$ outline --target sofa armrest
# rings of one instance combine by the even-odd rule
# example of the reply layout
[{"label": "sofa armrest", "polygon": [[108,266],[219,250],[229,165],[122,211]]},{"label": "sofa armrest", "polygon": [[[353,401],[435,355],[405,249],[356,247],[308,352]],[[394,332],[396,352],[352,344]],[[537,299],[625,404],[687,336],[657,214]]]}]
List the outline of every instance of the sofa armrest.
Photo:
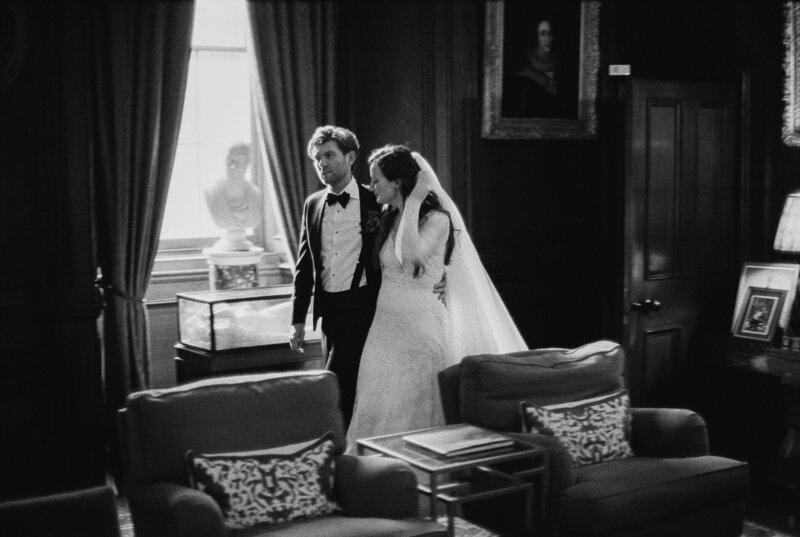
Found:
[{"label": "sofa armrest", "polygon": [[689,457],[709,455],[709,443],[707,429],[705,422],[701,416],[695,412],[687,409],[645,408],[632,408],[631,443],[635,455],[653,457]]},{"label": "sofa armrest", "polygon": [[399,519],[419,516],[417,481],[416,477],[409,465],[399,460],[378,456],[341,455],[337,458],[335,487],[337,500],[345,515],[351,516]]},{"label": "sofa armrest", "polygon": [[548,449],[547,497],[556,500],[564,490],[576,483],[576,476],[571,457],[567,449],[562,442],[550,435],[527,433],[503,433],[525,442],[538,445]]},{"label": "sofa armrest", "polygon": [[171,483],[156,483],[133,487],[129,492],[129,503],[137,537],[151,537],[167,535],[178,537],[227,537],[228,531],[225,526],[221,509],[211,496],[195,489]]}]

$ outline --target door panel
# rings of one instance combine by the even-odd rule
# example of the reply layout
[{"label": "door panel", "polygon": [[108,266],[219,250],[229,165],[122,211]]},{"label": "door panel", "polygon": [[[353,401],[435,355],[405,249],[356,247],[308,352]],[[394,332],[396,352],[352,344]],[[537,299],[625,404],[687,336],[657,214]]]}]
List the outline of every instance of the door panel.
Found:
[{"label": "door panel", "polygon": [[645,219],[645,244],[646,273],[648,279],[668,278],[678,273],[680,265],[680,252],[678,248],[678,230],[679,216],[676,212],[679,206],[675,198],[680,167],[680,152],[676,146],[676,140],[679,140],[681,110],[678,102],[663,102],[653,101],[649,107],[646,127],[648,136],[647,145],[648,163],[644,186],[646,194]]},{"label": "door panel", "polygon": [[716,289],[728,281],[731,271],[737,271],[736,179],[734,169],[734,102],[731,91],[723,85],[631,80],[627,124],[627,163],[625,187],[625,269],[623,337],[630,355],[629,386],[634,404],[679,404],[684,402],[687,380],[702,359],[699,341],[708,334],[699,334],[696,327],[704,325],[704,316],[724,315],[719,306],[706,297],[720,296]]}]

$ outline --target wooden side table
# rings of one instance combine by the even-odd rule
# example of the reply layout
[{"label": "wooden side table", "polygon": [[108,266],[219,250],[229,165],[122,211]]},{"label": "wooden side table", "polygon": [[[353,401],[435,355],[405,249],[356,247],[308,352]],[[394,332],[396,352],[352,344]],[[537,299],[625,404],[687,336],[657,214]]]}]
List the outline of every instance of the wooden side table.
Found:
[{"label": "wooden side table", "polygon": [[179,343],[174,345],[176,353],[175,362],[177,384],[210,377],[251,373],[297,369],[303,369],[306,363],[313,360],[322,360],[321,341],[310,341],[305,344],[305,353],[296,353],[290,349],[288,343],[214,352],[191,348]]},{"label": "wooden side table", "polygon": [[[448,535],[454,536],[454,520],[457,508],[464,503],[523,491],[527,495],[525,519],[526,534],[531,534],[533,526],[533,516],[532,507],[535,503],[537,522],[543,517],[548,473],[548,453],[545,448],[510,437],[514,441],[512,446],[501,450],[481,452],[455,457],[445,457],[407,442],[402,437],[422,431],[411,431],[402,433],[357,440],[357,452],[362,455],[369,451],[405,461],[428,477],[428,483],[418,484],[418,491],[430,499],[430,519],[437,520],[437,505],[440,501],[446,505],[448,522]],[[461,426],[456,424],[424,430],[431,431]],[[476,486],[479,481],[484,484]]]},{"label": "wooden side table", "polygon": [[786,403],[787,413],[782,444],[777,454],[776,469],[774,477],[782,486],[795,490],[800,490],[800,351],[777,347],[769,345],[731,340],[724,354],[725,365],[754,373],[778,377],[783,390],[783,397]]}]

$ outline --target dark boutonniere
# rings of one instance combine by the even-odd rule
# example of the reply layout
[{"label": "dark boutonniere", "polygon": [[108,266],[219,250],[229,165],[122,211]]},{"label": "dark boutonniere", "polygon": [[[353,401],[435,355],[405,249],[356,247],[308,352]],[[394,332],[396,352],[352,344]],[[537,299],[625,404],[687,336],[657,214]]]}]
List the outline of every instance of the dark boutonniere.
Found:
[{"label": "dark boutonniere", "polygon": [[373,233],[379,228],[381,223],[381,219],[379,211],[375,210],[368,210],[368,214],[366,219],[362,220],[360,224],[362,234],[367,233]]}]

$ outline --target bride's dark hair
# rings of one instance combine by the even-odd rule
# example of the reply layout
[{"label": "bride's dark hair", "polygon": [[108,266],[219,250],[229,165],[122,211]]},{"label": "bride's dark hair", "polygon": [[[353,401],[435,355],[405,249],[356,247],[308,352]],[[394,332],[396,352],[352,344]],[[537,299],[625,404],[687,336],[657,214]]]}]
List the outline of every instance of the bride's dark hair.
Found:
[{"label": "bride's dark hair", "polygon": [[[385,177],[391,181],[400,180],[400,191],[404,201],[416,186],[418,174],[421,170],[408,147],[401,145],[390,144],[372,151],[368,159],[368,165],[378,165]],[[437,211],[446,215],[450,223],[448,237],[446,242],[444,262],[447,266],[450,262],[454,245],[454,232],[451,218],[449,212],[444,209],[435,193],[430,192],[421,205],[418,222],[422,223],[430,211]],[[376,267],[379,265],[378,256],[390,233],[394,222],[400,212],[396,207],[390,206],[381,214],[381,224],[376,239],[376,247],[374,251],[373,260]],[[414,277],[418,277],[423,269],[420,265],[415,265]]]}]

